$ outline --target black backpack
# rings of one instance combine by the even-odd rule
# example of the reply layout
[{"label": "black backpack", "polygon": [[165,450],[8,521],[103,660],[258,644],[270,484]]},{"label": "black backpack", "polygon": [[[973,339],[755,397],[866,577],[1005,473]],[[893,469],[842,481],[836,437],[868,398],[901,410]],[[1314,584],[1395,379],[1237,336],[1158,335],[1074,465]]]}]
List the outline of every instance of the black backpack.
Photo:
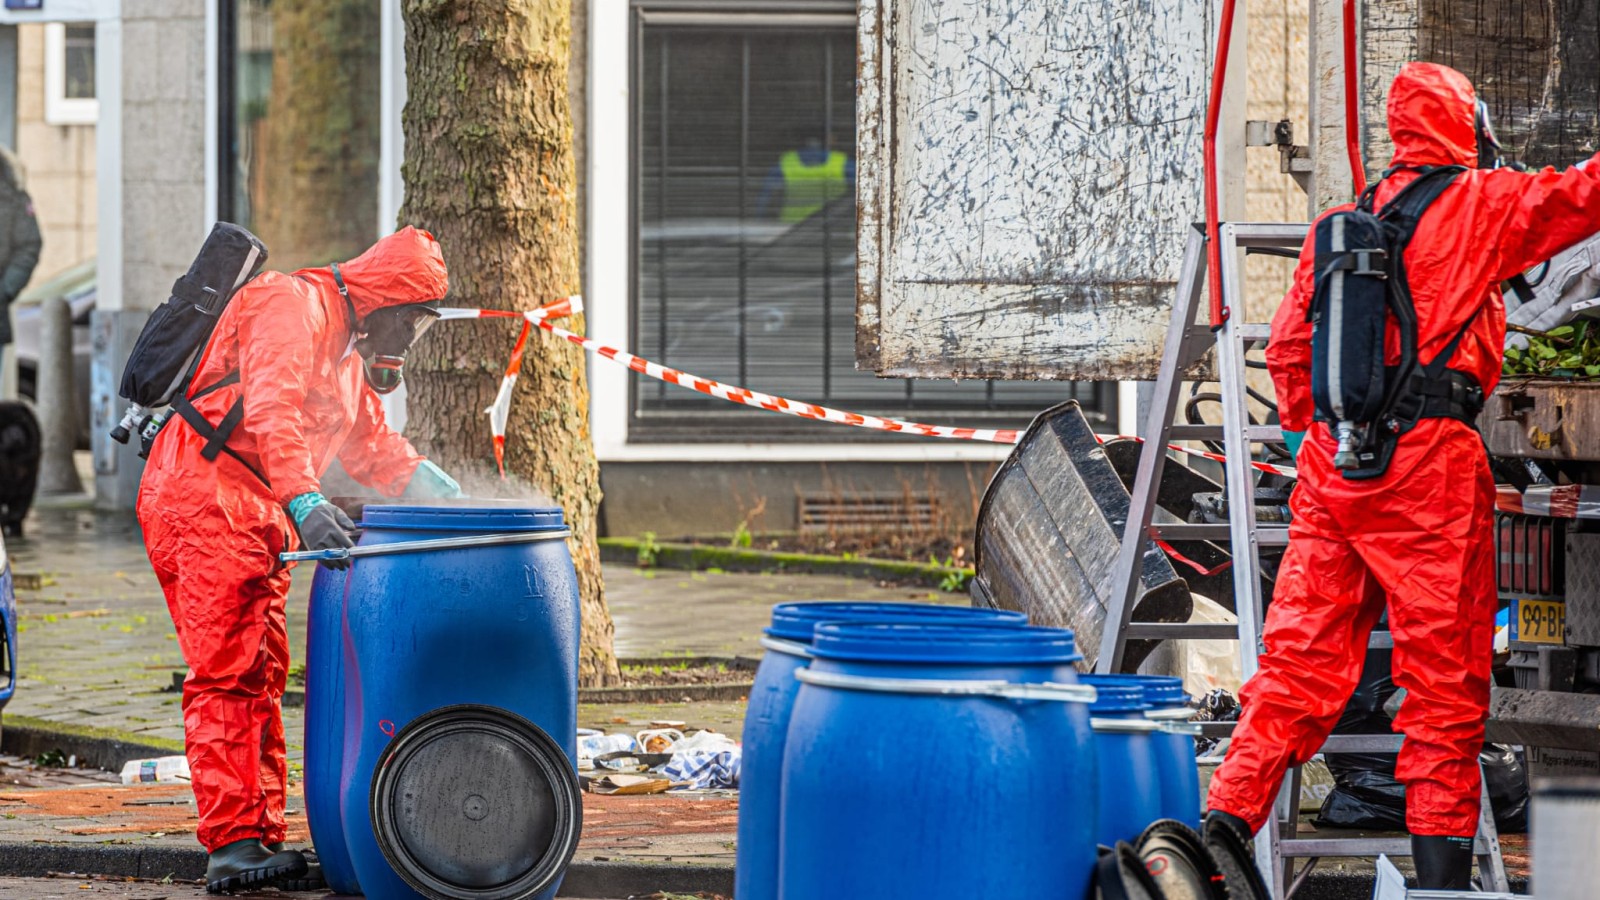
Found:
[{"label": "black backpack", "polygon": [[237,290],[259,273],[267,258],[267,247],[245,228],[229,223],[217,222],[187,272],[175,282],[169,299],[154,311],[141,332],[125,366],[119,392],[130,404],[119,424],[111,432],[111,438],[125,444],[136,431],[141,437],[141,457],[146,456],[154,439],[171,412],[162,409],[183,398],[223,310]]},{"label": "black backpack", "polygon": [[[1482,405],[1482,389],[1470,375],[1446,368],[1472,320],[1468,321],[1439,355],[1425,367],[1417,364],[1418,322],[1402,256],[1424,212],[1466,167],[1460,166],[1426,167],[1388,203],[1374,213],[1375,183],[1364,192],[1354,209],[1325,216],[1315,225],[1314,293],[1306,318],[1313,323],[1312,354],[1312,391],[1317,421],[1329,422],[1339,446],[1333,463],[1348,480],[1377,478],[1386,471],[1399,437],[1424,418],[1447,417],[1473,423]],[[1401,345],[1398,365],[1385,363],[1385,333],[1391,316],[1396,323]]]}]

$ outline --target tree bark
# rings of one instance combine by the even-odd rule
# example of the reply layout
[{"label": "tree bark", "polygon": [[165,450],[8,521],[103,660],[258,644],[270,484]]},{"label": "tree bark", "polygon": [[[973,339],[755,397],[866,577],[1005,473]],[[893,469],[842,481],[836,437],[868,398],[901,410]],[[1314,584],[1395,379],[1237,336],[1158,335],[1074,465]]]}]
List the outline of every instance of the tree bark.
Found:
[{"label": "tree bark", "polygon": [[[527,310],[577,292],[579,277],[573,137],[568,90],[570,11],[568,0],[404,0],[408,100],[404,116],[406,198],[400,222],[428,229],[439,238],[449,267],[452,306]],[[574,534],[571,544],[582,597],[581,684],[602,685],[620,681],[612,644],[613,625],[605,604],[596,535],[600,487],[588,417],[589,400],[583,350],[534,328],[511,406],[505,449],[510,488],[489,481],[494,465],[487,409],[498,388],[518,327],[503,320],[470,320],[436,326],[414,349],[406,365],[409,394],[408,435],[420,450],[452,472],[462,472],[468,492],[533,495],[563,507]],[[583,332],[579,316],[566,327]]]},{"label": "tree bark", "polygon": [[350,259],[369,247],[376,233],[375,197],[378,185],[380,111],[380,3],[371,0],[278,0],[272,4],[272,89],[258,130],[260,169],[252,188],[253,228],[269,246],[275,267],[286,270]]}]

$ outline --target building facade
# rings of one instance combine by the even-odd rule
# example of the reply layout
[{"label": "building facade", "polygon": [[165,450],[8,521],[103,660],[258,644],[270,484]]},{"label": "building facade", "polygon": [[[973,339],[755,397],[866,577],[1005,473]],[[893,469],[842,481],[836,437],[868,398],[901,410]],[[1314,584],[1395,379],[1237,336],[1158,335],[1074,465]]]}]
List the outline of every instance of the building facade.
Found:
[{"label": "building facade", "polygon": [[[855,368],[854,302],[855,4],[846,0],[574,0],[572,91],[578,146],[588,330],[598,340],[695,374],[849,411],[977,427],[1018,427],[1052,403],[1075,398],[1102,429],[1131,429],[1131,391],[1098,384],[880,379]],[[42,15],[8,11],[0,19],[23,28],[90,28],[97,53],[99,189],[96,198],[102,300],[96,318],[95,434],[102,435],[116,417],[114,382],[131,341],[217,217],[242,223],[262,236],[278,269],[347,257],[393,226],[402,199],[400,115],[405,99],[403,25],[397,4],[368,0],[291,4],[254,0],[49,0]],[[591,420],[606,493],[604,525],[612,533],[690,534],[734,528],[786,530],[802,525],[802,509],[849,518],[852,498],[902,497],[965,526],[1004,447],[872,433],[741,408],[590,358]],[[1290,47],[1265,66],[1262,118],[1304,118],[1304,101],[1288,94],[1306,70]],[[137,482],[137,459],[102,439],[95,449],[101,502],[127,507]],[[1268,172],[1251,200],[1281,218],[1289,180]],[[1299,3],[1252,3],[1293,43]]]}]

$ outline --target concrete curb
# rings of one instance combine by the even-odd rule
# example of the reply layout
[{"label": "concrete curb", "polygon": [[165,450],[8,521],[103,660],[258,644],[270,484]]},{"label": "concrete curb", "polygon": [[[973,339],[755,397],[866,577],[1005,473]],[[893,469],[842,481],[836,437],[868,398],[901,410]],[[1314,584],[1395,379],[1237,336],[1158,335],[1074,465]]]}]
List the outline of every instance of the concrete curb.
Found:
[{"label": "concrete curb", "polygon": [[58,724],[36,719],[6,715],[0,725],[0,751],[31,758],[56,750],[67,756],[76,756],[80,765],[92,766],[116,772],[129,761],[149,758],[184,754],[184,746],[179,742],[145,738],[124,732]]},{"label": "concrete curb", "polygon": [[720,684],[688,684],[672,686],[645,686],[628,688],[586,689],[579,691],[579,704],[617,704],[662,703],[705,701],[736,701],[748,698],[754,682],[736,682]]},{"label": "concrete curb", "polygon": [[[54,872],[119,877],[131,877],[191,882],[203,879],[208,855],[199,847],[146,847],[104,844],[82,844],[0,843],[0,877],[41,877]],[[644,864],[604,861],[576,861],[569,867],[558,896],[620,898],[657,892],[692,893],[703,891],[731,895],[733,888],[733,868],[726,866],[699,866],[680,864]]]}]

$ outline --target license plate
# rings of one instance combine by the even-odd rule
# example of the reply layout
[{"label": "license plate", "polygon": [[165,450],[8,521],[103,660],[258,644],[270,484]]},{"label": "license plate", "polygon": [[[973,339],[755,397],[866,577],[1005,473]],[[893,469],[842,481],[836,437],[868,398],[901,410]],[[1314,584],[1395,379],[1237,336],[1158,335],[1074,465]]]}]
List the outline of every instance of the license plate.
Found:
[{"label": "license plate", "polygon": [[1565,607],[1562,601],[1518,598],[1515,602],[1510,619],[1510,640],[1521,642],[1565,644]]}]

